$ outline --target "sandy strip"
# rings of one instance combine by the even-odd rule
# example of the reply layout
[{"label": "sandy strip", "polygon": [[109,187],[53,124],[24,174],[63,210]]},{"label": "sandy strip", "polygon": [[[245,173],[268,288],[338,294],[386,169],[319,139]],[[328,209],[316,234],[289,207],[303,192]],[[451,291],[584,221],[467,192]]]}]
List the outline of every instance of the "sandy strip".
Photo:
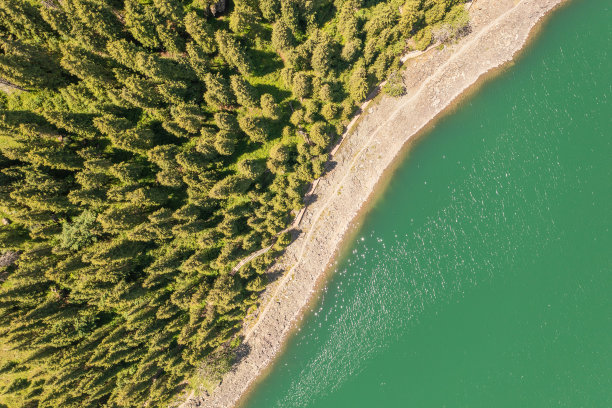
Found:
[{"label": "sandy strip", "polygon": [[525,45],[534,26],[549,12],[565,0],[476,0],[470,10],[473,32],[453,46],[434,50],[409,61],[405,76],[407,95],[397,99],[385,97],[368,109],[351,135],[346,139],[333,159],[333,168],[321,179],[313,193],[316,199],[305,211],[300,225],[301,233],[270,272],[270,277],[278,277],[263,294],[262,305],[254,317],[245,325],[241,359],[226,376],[211,396],[192,396],[179,408],[207,407],[214,408],[235,406],[263,374],[280,350],[316,291],[352,223],[375,189],[384,172],[389,169],[406,144],[487,72],[512,60],[516,53]]}]

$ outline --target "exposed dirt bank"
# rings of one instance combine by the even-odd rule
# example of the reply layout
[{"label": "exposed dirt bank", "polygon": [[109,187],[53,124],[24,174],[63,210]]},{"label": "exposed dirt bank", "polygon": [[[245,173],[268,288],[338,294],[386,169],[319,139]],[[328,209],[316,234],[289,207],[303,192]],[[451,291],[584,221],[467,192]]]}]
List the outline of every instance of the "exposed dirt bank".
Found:
[{"label": "exposed dirt bank", "polygon": [[231,407],[236,405],[275,357],[308,303],[353,221],[374,190],[381,176],[402,150],[403,146],[485,73],[511,60],[525,44],[532,29],[541,18],[564,0],[476,0],[470,10],[473,31],[456,44],[433,50],[409,61],[405,73],[406,95],[398,99],[383,97],[378,104],[367,109],[353,133],[347,137],[333,159],[333,168],[320,181],[313,192],[316,199],[306,210],[300,224],[301,234],[287,249],[285,254],[271,270],[271,276],[280,276],[264,293],[261,307],[256,316],[245,328],[245,354],[211,396],[193,396],[180,408],[207,407]]}]

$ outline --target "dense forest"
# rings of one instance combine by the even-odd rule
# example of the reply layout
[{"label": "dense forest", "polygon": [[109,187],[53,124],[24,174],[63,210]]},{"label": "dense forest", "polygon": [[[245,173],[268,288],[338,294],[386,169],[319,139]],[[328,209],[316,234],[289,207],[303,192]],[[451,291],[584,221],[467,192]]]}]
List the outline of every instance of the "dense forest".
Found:
[{"label": "dense forest", "polygon": [[[266,286],[265,270],[291,239],[284,231],[301,203],[308,184],[323,174],[329,149],[374,84],[392,74],[396,79],[401,54],[411,48],[424,49],[436,39],[450,40],[467,26],[467,14],[461,0],[237,0],[230,2],[210,0],[0,0],[0,87],[0,163],[0,407],[162,407],[176,400],[186,389],[212,383],[230,366],[244,317],[257,307],[258,295]],[[247,254],[273,244],[273,249],[232,274],[232,267]]]}]

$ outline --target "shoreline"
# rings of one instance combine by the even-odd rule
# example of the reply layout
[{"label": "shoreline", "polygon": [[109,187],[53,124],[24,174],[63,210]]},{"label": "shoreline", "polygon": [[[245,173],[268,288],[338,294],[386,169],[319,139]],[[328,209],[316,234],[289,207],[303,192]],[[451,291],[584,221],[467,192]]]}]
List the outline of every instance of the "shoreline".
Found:
[{"label": "shoreline", "polygon": [[544,18],[567,0],[479,0],[473,2],[470,12],[473,32],[456,43],[410,60],[404,74],[407,91],[403,97],[395,99],[384,96],[368,106],[332,160],[336,165],[323,176],[313,192],[316,200],[307,207],[301,222],[301,232],[269,272],[273,276],[278,276],[263,293],[259,310],[245,323],[243,347],[244,355],[210,396],[192,396],[179,408],[242,406],[254,388],[274,366],[274,362],[287,345],[287,340],[309,313],[319,291],[326,283],[337,261],[358,231],[364,216],[382,194],[393,173],[407,156],[411,147],[433,128],[440,119],[456,109],[461,102],[476,93],[484,83],[504,70],[527,48],[540,29]]}]

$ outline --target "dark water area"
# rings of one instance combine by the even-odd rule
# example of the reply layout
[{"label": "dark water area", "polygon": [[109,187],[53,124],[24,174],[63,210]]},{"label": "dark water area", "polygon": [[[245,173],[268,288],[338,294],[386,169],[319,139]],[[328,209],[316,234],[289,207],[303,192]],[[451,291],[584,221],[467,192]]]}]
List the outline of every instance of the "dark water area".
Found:
[{"label": "dark water area", "polygon": [[254,391],[244,406],[250,408],[291,407],[612,407],[612,3],[608,0],[576,0],[555,13],[534,42],[512,68],[490,82],[441,122],[410,151],[339,263],[315,307],[267,377]]}]

